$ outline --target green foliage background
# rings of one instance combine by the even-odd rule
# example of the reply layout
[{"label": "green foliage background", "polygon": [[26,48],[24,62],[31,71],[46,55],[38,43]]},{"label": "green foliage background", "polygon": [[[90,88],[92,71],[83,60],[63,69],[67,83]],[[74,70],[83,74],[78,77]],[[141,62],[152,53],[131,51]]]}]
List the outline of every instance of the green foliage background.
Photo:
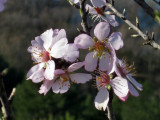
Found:
[{"label": "green foliage background", "polygon": [[[94,106],[94,99],[97,93],[97,90],[94,86],[94,80],[84,85],[72,85],[70,90],[65,94],[53,94],[51,90],[46,96],[38,94],[40,84],[35,84],[30,81],[25,80],[27,71],[33,66],[30,55],[27,51],[27,49],[30,45],[31,40],[45,31],[50,28],[56,29],[56,28],[60,29],[64,28],[67,32],[68,39],[71,43],[78,34],[77,27],[80,27],[80,19],[78,11],[70,6],[65,0],[58,2],[51,0],[8,0],[6,4],[6,8],[4,12],[0,13],[0,62],[0,71],[7,67],[9,68],[9,74],[4,78],[8,96],[14,86],[17,89],[12,105],[15,120],[102,120],[106,119],[106,112],[96,110]],[[160,71],[160,60],[159,52],[149,47],[142,46],[142,40],[139,38],[132,38],[129,36],[135,32],[129,31],[127,27],[122,21],[118,19],[121,24],[118,28],[114,28],[113,30],[122,32],[125,45],[117,54],[120,59],[124,56],[128,58],[129,63],[134,62],[138,75],[136,78],[143,86],[144,90],[140,93],[140,97],[135,97],[129,96],[128,102],[121,102],[115,95],[113,105],[117,120],[160,120],[160,79],[159,75]],[[147,29],[149,31],[154,31],[156,39],[160,36],[159,32],[160,28],[158,24],[141,10],[137,5],[132,2],[125,2],[128,0],[116,1],[116,6],[119,6],[119,9],[125,7],[128,13],[127,16],[133,23],[137,14],[140,19],[140,25],[143,29]],[[129,9],[131,5],[133,9]]]}]

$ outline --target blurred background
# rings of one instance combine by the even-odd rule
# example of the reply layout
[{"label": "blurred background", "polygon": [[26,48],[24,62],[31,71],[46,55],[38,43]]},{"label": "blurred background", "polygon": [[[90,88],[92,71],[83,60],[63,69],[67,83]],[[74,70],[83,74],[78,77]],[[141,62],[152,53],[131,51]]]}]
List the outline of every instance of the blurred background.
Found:
[{"label": "blurred background", "polygon": [[[31,40],[43,33],[46,30],[50,28],[57,29],[66,29],[68,40],[73,43],[74,38],[79,34],[77,30],[78,26],[80,29],[80,20],[79,11],[69,5],[69,3],[65,0],[58,1],[52,0],[8,0],[4,7],[6,7],[4,11],[0,13],[0,68],[1,72],[5,68],[10,69],[7,75],[4,79],[5,85],[8,95],[9,95],[13,87],[18,88],[12,103],[13,112],[15,120],[106,120],[106,112],[98,111],[94,106],[94,99],[97,93],[97,89],[93,86],[94,82],[92,81],[84,85],[72,85],[70,90],[64,94],[55,94],[51,91],[44,96],[44,95],[37,94],[41,84],[36,84],[32,83],[31,80],[26,81],[26,75],[28,71],[33,65],[30,54],[27,52],[27,48],[31,45]],[[160,120],[160,55],[160,51],[155,50],[149,46],[144,46],[142,45],[144,41],[140,38],[131,38],[130,35],[136,33],[133,31],[128,29],[127,25],[122,22],[119,18],[115,18],[121,23],[119,27],[113,29],[113,31],[118,31],[122,32],[124,43],[124,47],[117,52],[118,58],[127,57],[130,64],[134,62],[138,76],[135,79],[143,85],[143,91],[141,92],[139,97],[135,97],[129,96],[129,99],[125,102],[120,101],[115,95],[113,102],[113,105],[117,120]],[[135,18],[138,17],[140,22],[140,26],[143,31],[155,32],[155,38],[159,44],[160,42],[160,25],[158,24],[148,15],[132,0],[115,0],[115,5],[118,10],[122,12],[125,7],[126,11],[126,16],[135,24]],[[148,4],[160,12],[159,7],[151,0],[147,0]]]}]

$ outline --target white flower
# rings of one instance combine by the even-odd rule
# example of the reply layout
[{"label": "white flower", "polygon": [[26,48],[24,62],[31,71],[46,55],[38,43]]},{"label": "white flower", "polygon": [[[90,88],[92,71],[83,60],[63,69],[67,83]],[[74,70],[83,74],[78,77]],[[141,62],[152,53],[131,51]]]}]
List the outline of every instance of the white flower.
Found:
[{"label": "white flower", "polygon": [[29,71],[27,75],[27,79],[32,79],[33,82],[38,83],[36,82],[41,82],[44,78],[50,80],[52,80],[54,76],[55,66],[55,62],[50,58],[60,58],[64,57],[66,50],[67,52],[68,47],[67,42],[68,44],[68,41],[66,37],[66,34],[64,29],[58,30],[57,29],[53,31],[52,29],[49,29],[39,36],[35,38],[36,39],[31,41],[32,44],[33,45],[28,48],[28,52],[30,52],[33,60],[35,63],[39,63],[38,64],[32,67]]},{"label": "white flower", "polygon": [[[117,63],[117,68],[115,70],[116,74],[120,77],[122,77],[128,81],[128,85],[129,91],[133,96],[139,96],[139,95],[138,91],[134,88],[135,86],[138,90],[142,91],[143,89],[142,90],[142,85],[135,80],[132,76],[135,76],[135,73],[131,72],[134,70],[134,66],[132,65],[128,65],[125,60],[119,60],[118,58]],[[122,98],[124,100],[128,99],[126,97],[126,99]]]},{"label": "white flower", "polygon": [[45,95],[50,89],[51,88],[54,93],[62,93],[60,94],[67,92],[69,90],[70,86],[70,81],[71,81],[78,84],[80,83],[83,84],[90,80],[93,77],[89,74],[85,73],[71,73],[78,69],[82,67],[84,64],[83,62],[79,62],[77,63],[73,63],[73,64],[69,66],[67,70],[57,69],[56,68],[54,75],[55,73],[55,78],[54,76],[53,80],[45,80],[43,84],[41,86],[39,92],[40,94],[44,94]]},{"label": "white flower", "polygon": [[92,17],[96,19],[94,20],[102,19],[107,22],[108,22],[113,26],[115,27],[119,25],[117,21],[115,19],[115,15],[109,15],[108,12],[109,14],[108,8],[104,5],[106,4],[106,0],[91,0],[91,4],[92,3],[94,7],[91,7],[91,6],[87,4],[86,6],[86,10],[89,11],[90,14],[94,16]]},{"label": "white flower", "polygon": [[109,99],[109,93],[107,89],[110,89],[112,87],[113,90],[116,95],[120,98],[126,97],[128,93],[128,87],[127,80],[121,77],[115,77],[115,78],[111,80],[108,74],[104,72],[100,72],[100,76],[96,76],[96,84],[99,91],[95,99],[95,106],[98,110],[102,110],[102,108],[105,112]]}]

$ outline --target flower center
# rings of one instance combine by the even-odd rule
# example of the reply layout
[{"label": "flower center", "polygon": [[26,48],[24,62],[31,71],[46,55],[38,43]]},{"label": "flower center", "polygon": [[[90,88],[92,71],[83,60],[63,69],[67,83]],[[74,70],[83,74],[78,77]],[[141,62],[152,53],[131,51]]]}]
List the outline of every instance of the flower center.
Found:
[{"label": "flower center", "polygon": [[69,81],[69,79],[67,75],[68,74],[62,74],[61,73],[60,78],[62,81],[62,83]]},{"label": "flower center", "polygon": [[96,78],[98,79],[96,79],[98,83],[99,83],[98,88],[100,88],[104,86],[107,86],[110,82],[110,78],[108,74],[104,72],[100,72],[100,76],[98,77]]},{"label": "flower center", "polygon": [[48,62],[46,61],[50,60],[50,56],[48,51],[44,51],[44,52],[40,54],[40,57],[42,57],[42,61],[44,62]]},{"label": "flower center", "polygon": [[104,10],[101,8],[95,7],[96,12],[101,15],[104,15]]},{"label": "flower center", "polygon": [[99,41],[97,41],[94,46],[95,46],[95,50],[98,52],[103,52],[105,49],[105,44],[103,42]]}]

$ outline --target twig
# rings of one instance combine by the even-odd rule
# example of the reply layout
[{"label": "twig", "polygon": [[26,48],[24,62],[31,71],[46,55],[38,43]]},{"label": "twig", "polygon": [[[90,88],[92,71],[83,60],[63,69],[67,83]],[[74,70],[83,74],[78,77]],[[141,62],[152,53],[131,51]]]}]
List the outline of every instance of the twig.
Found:
[{"label": "twig", "polygon": [[13,120],[11,106],[7,97],[7,95],[4,87],[3,78],[4,75],[3,72],[0,74],[0,99],[2,106],[2,110],[3,118],[6,120]]},{"label": "twig", "polygon": [[158,2],[157,0],[153,0],[156,4],[160,5],[160,1]]},{"label": "twig", "polygon": [[109,92],[109,101],[107,106],[107,110],[108,114],[107,116],[109,120],[116,120],[113,110],[112,103],[113,95],[113,91],[112,88]]},{"label": "twig", "polygon": [[85,4],[86,0],[79,0],[80,6],[80,14],[82,19],[81,24],[82,27],[84,32],[89,35],[90,35],[90,30],[88,26],[87,19],[88,12],[86,12],[85,8]]},{"label": "twig", "polygon": [[154,20],[155,18],[154,10],[144,1],[146,0],[133,0],[142,7],[145,12],[146,10],[146,13],[150,15]]},{"label": "twig", "polygon": [[117,16],[122,19],[125,23],[129,25],[130,27],[131,28],[137,32],[145,41],[145,44],[146,42],[148,46],[149,45],[156,49],[160,50],[160,45],[153,40],[155,39],[151,39],[151,37],[150,36],[145,34],[137,27],[133,24],[130,22],[132,21],[130,21],[122,14],[115,9],[110,3],[106,3],[106,6],[112,10],[115,14]]},{"label": "twig", "polygon": [[76,8],[79,9],[80,9],[80,6],[76,4],[75,4],[69,0],[67,0],[70,4],[71,5]]}]

